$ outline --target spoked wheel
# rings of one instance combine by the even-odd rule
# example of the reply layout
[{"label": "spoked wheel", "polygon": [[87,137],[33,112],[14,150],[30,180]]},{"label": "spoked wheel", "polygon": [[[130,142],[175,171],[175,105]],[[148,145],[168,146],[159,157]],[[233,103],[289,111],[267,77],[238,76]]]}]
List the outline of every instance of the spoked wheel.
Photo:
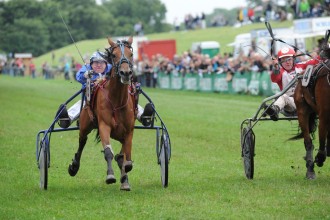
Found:
[{"label": "spoked wheel", "polygon": [[254,160],[255,140],[255,136],[253,130],[248,128],[243,128],[241,136],[241,143],[242,151],[243,163],[246,177],[249,179],[253,179],[254,171]]},{"label": "spoked wheel", "polygon": [[49,158],[48,150],[49,148],[49,141],[47,135],[40,143],[40,151],[38,163],[39,163],[40,181],[40,188],[43,189],[47,190],[48,182],[48,176]]},{"label": "spoked wheel", "polygon": [[171,153],[169,136],[166,130],[162,130],[164,131],[162,134],[160,144],[161,142],[160,150],[158,156],[158,162],[160,166],[161,172],[161,179],[163,187],[165,187],[165,189],[168,185],[168,166]]}]

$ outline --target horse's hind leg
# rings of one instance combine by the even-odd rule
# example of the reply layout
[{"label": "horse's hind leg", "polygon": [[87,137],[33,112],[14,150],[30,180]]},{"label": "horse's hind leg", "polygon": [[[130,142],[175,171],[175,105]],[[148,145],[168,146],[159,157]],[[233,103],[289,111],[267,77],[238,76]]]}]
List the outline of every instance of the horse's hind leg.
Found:
[{"label": "horse's hind leg", "polygon": [[327,153],[327,157],[330,157],[330,132],[329,130],[327,136],[326,149]]},{"label": "horse's hind leg", "polygon": [[304,143],[306,151],[306,156],[305,156],[307,172],[306,173],[306,178],[309,179],[315,179],[314,163],[313,158],[313,151],[314,147],[312,143],[310,136],[307,140],[305,139]]},{"label": "horse's hind leg", "polygon": [[132,161],[127,161],[126,158],[126,154],[123,154],[122,162],[121,171],[121,176],[120,180],[121,184],[120,190],[130,191],[130,186],[129,184],[127,172],[130,172],[128,171],[132,170]]},{"label": "horse's hind leg", "polygon": [[[115,159],[117,163],[119,168],[121,171],[121,177],[120,182],[121,180],[121,186],[120,188],[121,190],[130,191],[130,186],[129,184],[127,172],[131,171],[133,166],[132,165],[132,161],[128,161],[126,160],[125,164],[124,162],[124,154],[121,152],[115,156]],[[124,163],[124,167],[123,165]]]},{"label": "horse's hind leg", "polygon": [[314,148],[311,137],[310,136],[309,126],[304,119],[307,119],[307,121],[309,117],[302,117],[303,119],[302,118],[301,122],[299,118],[299,123],[300,123],[302,132],[304,136],[304,144],[306,152],[306,154],[305,158],[307,171],[306,174],[306,178],[309,179],[314,179],[316,178],[314,168],[314,163],[313,152]]},{"label": "horse's hind leg", "polygon": [[[128,181],[128,177],[127,173],[132,170],[133,166],[132,160],[131,159],[131,155],[132,143],[133,133],[131,133],[131,134],[127,136],[124,142],[122,142],[122,148],[121,153],[123,153],[123,157],[119,159],[122,161],[118,160],[116,161],[121,169],[121,177],[120,182],[121,180],[121,186],[120,188],[121,190],[130,191],[130,186]],[[119,161],[120,162],[121,162],[121,167],[120,165]]]},{"label": "horse's hind leg", "polygon": [[315,164],[316,162],[317,166],[322,167],[326,158],[327,154],[326,149],[326,143],[327,131],[326,129],[328,125],[325,122],[324,117],[323,119],[321,114],[320,116],[319,125],[319,149],[317,154],[315,158]]},{"label": "horse's hind leg", "polygon": [[83,150],[85,145],[87,141],[87,136],[83,136],[79,135],[79,146],[78,150],[75,154],[71,164],[69,166],[68,171],[70,175],[71,176],[75,176],[77,173],[80,167],[80,161]]},{"label": "horse's hind leg", "polygon": [[330,157],[330,114],[328,117],[328,121],[326,123],[326,147],[327,157]]},{"label": "horse's hind leg", "polygon": [[93,129],[91,124],[89,118],[88,114],[84,114],[88,112],[87,111],[83,111],[81,112],[80,123],[79,142],[79,147],[71,163],[68,168],[68,173],[69,171],[70,176],[75,176],[77,173],[79,169],[80,165],[80,161],[82,153],[88,138],[87,136],[92,130]]}]

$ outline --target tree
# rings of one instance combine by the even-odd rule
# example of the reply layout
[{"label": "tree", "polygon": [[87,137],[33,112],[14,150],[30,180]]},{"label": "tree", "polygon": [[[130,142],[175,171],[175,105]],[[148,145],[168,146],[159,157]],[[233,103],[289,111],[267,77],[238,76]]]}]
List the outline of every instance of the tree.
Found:
[{"label": "tree", "polygon": [[5,35],[3,35],[3,43],[2,48],[6,51],[14,53],[20,53],[24,52],[27,53],[31,53],[35,56],[39,56],[46,51],[42,48],[47,48],[49,43],[49,35],[47,27],[39,20],[35,19],[28,19],[15,19],[14,24],[9,26]]},{"label": "tree", "polygon": [[95,0],[63,0],[59,1],[49,0],[8,0],[6,1],[0,1],[0,51],[11,52],[30,52],[37,56],[48,51],[71,44],[72,40],[66,28],[68,28],[74,40],[77,41],[88,39],[97,39],[109,36],[120,36],[133,34],[133,27],[135,23],[141,21],[144,27],[144,32],[149,33],[166,31],[170,30],[169,26],[163,22],[165,17],[166,9],[164,5],[158,0],[103,0],[103,5],[98,5]]},{"label": "tree", "polygon": [[[169,30],[167,25],[162,22],[165,18],[166,9],[165,5],[160,2],[160,0],[137,0],[133,1],[129,0],[112,0],[110,1],[105,1],[103,4],[114,18],[116,22],[115,23],[114,35],[129,35],[133,33],[133,28],[134,24],[140,21],[143,25],[145,33],[149,33],[167,31]],[[151,24],[150,21],[154,21]]]}]

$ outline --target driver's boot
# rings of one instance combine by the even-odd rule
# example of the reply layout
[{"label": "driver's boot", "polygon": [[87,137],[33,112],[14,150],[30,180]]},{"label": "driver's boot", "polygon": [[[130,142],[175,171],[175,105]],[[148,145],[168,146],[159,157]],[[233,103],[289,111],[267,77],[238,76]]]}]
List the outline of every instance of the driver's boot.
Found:
[{"label": "driver's boot", "polygon": [[[79,100],[72,106],[67,110],[65,105],[64,108],[61,112],[59,116],[59,120],[58,122],[59,126],[63,128],[67,128],[76,120],[77,120],[80,114],[81,102],[81,100]],[[60,111],[63,105],[64,104],[60,105],[58,112]]]},{"label": "driver's boot", "polygon": [[267,110],[265,112],[266,114],[270,116],[270,117],[273,121],[277,121],[279,117],[280,108],[276,105],[270,105],[272,106],[267,107],[269,106],[266,106]]},{"label": "driver's boot", "polygon": [[56,114],[59,114],[58,119],[58,123],[61,128],[68,128],[70,126],[71,122],[70,118],[68,114],[68,112],[65,105],[61,104],[59,107],[58,113]]},{"label": "driver's boot", "polygon": [[[143,125],[147,127],[151,125],[152,119],[152,118],[154,111],[153,107],[151,103],[147,103],[145,106],[145,108],[143,109],[139,106],[139,112],[137,118]],[[140,110],[143,110],[143,112],[142,111]],[[140,113],[142,112],[142,114]]]}]

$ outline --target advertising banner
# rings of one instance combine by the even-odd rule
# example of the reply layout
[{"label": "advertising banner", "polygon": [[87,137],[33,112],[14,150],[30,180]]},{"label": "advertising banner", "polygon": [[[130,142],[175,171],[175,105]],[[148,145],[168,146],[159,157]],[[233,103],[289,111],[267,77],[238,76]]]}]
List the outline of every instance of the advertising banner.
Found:
[{"label": "advertising banner", "polygon": [[206,74],[202,76],[195,74],[191,73],[185,74],[184,78],[181,74],[167,74],[159,73],[158,76],[159,87],[163,89],[183,90],[187,90],[209,92],[215,92],[231,94],[247,94],[254,95],[269,96],[273,95],[279,91],[277,84],[271,82],[269,73],[266,71],[261,73],[255,72],[247,72],[243,74],[239,73],[235,73],[232,79],[228,78],[226,74]]}]

